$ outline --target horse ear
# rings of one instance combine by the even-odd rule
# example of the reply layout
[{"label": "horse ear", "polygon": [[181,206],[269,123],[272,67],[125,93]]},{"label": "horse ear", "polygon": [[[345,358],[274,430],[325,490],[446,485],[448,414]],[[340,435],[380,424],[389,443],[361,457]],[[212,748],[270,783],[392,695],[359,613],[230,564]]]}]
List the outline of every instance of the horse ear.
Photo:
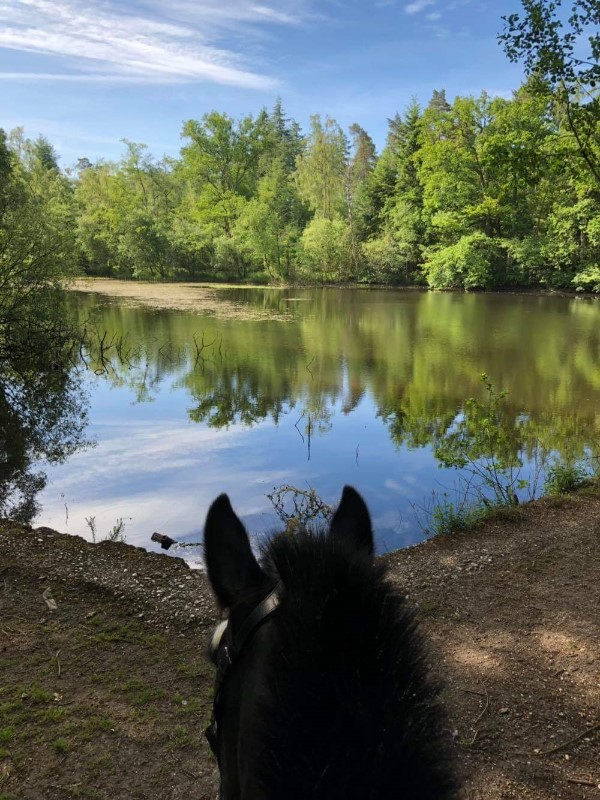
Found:
[{"label": "horse ear", "polygon": [[226,608],[230,608],[250,590],[264,579],[264,575],[252,552],[246,529],[234,511],[227,495],[222,493],[212,504],[207,515],[204,533],[204,545],[205,559],[209,580],[219,603]]},{"label": "horse ear", "polygon": [[368,509],[362,497],[356,490],[349,486],[344,486],[341,500],[332,520],[329,534],[340,541],[345,541],[352,549],[363,552],[369,555],[373,555],[374,545],[371,521]]}]

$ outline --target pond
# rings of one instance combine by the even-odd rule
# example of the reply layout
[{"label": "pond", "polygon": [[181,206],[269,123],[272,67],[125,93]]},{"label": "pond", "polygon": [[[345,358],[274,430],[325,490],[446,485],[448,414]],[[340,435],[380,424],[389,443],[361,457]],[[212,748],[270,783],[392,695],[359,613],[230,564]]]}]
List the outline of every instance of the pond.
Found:
[{"label": "pond", "polygon": [[[469,413],[468,398],[486,399],[481,373],[487,373],[496,390],[509,392],[502,404],[512,456],[522,461],[517,492],[524,499],[539,489],[539,451],[570,461],[595,455],[600,425],[600,304],[589,299],[507,294],[454,294],[413,291],[342,289],[223,289],[217,292],[223,306],[199,311],[151,308],[95,294],[74,293],[69,297],[81,321],[90,320],[104,339],[104,348],[83,354],[89,368],[81,373],[89,398],[87,437],[96,443],[47,468],[48,481],[38,498],[42,510],[35,523],[92,537],[87,519],[93,518],[100,538],[122,518],[128,543],[151,548],[150,535],[157,530],[181,541],[199,541],[208,504],[225,490],[250,530],[256,534],[275,527],[278,521],[267,494],[280,484],[315,488],[322,500],[335,505],[345,482],[361,490],[371,509],[379,553],[422,541],[433,497],[463,492],[457,470],[439,467],[439,452]],[[197,560],[200,552],[189,550],[183,554]]]}]

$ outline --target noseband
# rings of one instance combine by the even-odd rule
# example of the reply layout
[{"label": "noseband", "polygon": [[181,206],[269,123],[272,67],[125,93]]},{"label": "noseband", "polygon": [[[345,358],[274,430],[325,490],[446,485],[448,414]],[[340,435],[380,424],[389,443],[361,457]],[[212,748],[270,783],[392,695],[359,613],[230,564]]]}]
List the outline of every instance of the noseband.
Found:
[{"label": "noseband", "polygon": [[281,584],[277,584],[273,590],[251,611],[239,628],[234,633],[229,624],[230,620],[224,620],[214,630],[209,647],[209,655],[217,669],[215,679],[213,709],[211,722],[205,732],[211,750],[218,760],[218,724],[217,720],[221,696],[226,680],[239,657],[243,649],[263,623],[269,619],[279,606]]}]

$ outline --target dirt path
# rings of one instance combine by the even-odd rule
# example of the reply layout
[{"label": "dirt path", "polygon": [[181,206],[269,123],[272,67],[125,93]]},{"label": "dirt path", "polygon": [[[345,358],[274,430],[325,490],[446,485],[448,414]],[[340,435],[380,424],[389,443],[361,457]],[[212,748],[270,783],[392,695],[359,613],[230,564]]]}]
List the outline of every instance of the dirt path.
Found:
[{"label": "dirt path", "polygon": [[[80,538],[0,523],[0,800],[51,798],[152,798],[202,800],[215,797],[215,768],[202,734],[210,711],[211,673],[203,654],[207,630],[214,623],[215,611],[203,573],[190,571],[184,563],[120,544],[92,545]],[[600,798],[600,495],[587,493],[570,500],[536,503],[460,538],[438,540],[388,556],[392,577],[419,607],[431,642],[432,660],[447,684],[446,694],[464,785],[464,800],[568,800]],[[51,612],[41,594],[49,587],[58,609]]]}]

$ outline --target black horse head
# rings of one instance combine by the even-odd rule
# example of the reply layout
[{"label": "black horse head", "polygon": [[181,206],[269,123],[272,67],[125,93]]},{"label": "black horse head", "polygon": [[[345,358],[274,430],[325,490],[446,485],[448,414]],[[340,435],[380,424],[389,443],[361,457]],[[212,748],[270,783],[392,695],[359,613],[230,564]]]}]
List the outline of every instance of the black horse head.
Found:
[{"label": "black horse head", "polygon": [[225,494],[216,499],[209,510],[205,528],[205,555],[209,578],[220,605],[229,612],[227,620],[215,632],[210,652],[217,667],[214,718],[208,734],[219,763],[222,800],[398,800],[444,800],[455,797],[448,738],[436,686],[428,676],[423,643],[412,613],[401,596],[385,579],[384,566],[373,559],[373,536],[368,509],[357,491],[346,486],[328,534],[305,532],[276,535],[267,546],[260,563],[255,558],[245,529]]}]

